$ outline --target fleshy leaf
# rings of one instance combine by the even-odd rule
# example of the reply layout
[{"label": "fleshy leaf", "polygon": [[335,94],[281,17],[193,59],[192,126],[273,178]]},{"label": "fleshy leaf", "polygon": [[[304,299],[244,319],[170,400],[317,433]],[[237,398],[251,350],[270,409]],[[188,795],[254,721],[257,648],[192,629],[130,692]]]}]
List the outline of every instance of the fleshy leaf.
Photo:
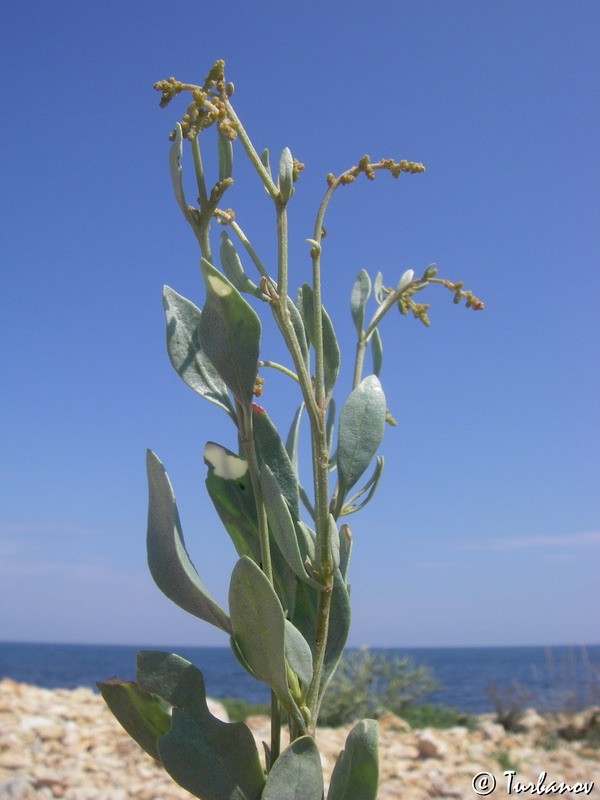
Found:
[{"label": "fleshy leaf", "polygon": [[289,200],[293,192],[293,160],[291,152],[289,148],[285,147],[281,154],[279,162],[278,179],[280,195],[284,203]]},{"label": "fleshy leaf", "polygon": [[373,285],[374,296],[378,304],[381,304],[385,298],[385,294],[383,290],[383,277],[381,272],[377,272]]},{"label": "fleshy leaf", "polygon": [[260,155],[260,159],[262,163],[270,177],[272,177],[271,172],[269,161],[269,151],[266,147]]},{"label": "fleshy leaf", "polygon": [[269,774],[262,795],[262,800],[322,800],[324,788],[319,751],[313,738],[309,736],[302,736],[292,742],[280,755]]},{"label": "fleshy leaf", "polygon": [[255,499],[250,477],[247,461],[226,448],[213,442],[207,442],[204,451],[204,460],[208,467],[206,482],[207,490],[216,510],[234,545],[239,556],[248,555],[256,562],[260,562],[260,549]]},{"label": "fleshy leaf", "polygon": [[219,178],[219,182],[231,177],[233,166],[233,150],[232,143],[219,129],[217,135]]},{"label": "fleshy leaf", "polygon": [[302,355],[305,364],[308,368],[309,362],[309,353],[307,335],[303,319],[301,314],[297,307],[288,296],[287,307],[290,315],[290,319],[296,335]]},{"label": "fleshy leaf", "polygon": [[285,621],[285,652],[286,658],[291,668],[299,678],[305,692],[307,691],[312,680],[313,662],[311,649],[308,643],[302,634],[287,618]]},{"label": "fleshy leaf", "polygon": [[202,312],[190,301],[167,286],[163,286],[163,305],[166,319],[167,349],[171,364],[186,384],[201,396],[222,408],[235,420],[235,414],[225,385],[210,361],[201,349],[198,336],[198,328]]},{"label": "fleshy leaf", "polygon": [[[335,669],[344,650],[350,630],[351,612],[348,588],[339,570],[335,570],[329,629],[323,668],[324,685]],[[296,599],[296,604],[292,621],[308,642],[314,642],[316,633],[317,607],[317,592],[307,584],[298,582],[298,591]]]},{"label": "fleshy leaf", "polygon": [[[322,328],[324,359],[324,387],[328,395],[332,390],[338,375],[341,360],[339,348],[331,320],[325,309],[322,307]],[[315,338],[313,321],[314,317],[313,310],[313,289],[306,283],[301,288],[302,316],[310,342],[315,345]]]},{"label": "fleshy leaf", "polygon": [[295,473],[298,477],[298,453],[297,449],[299,429],[300,420],[304,407],[304,402],[302,402],[298,408],[295,414],[289,430],[285,445],[289,457]]},{"label": "fleshy leaf", "polygon": [[182,181],[182,168],[180,163],[183,147],[182,142],[183,138],[181,124],[176,122],[175,131],[175,135],[169,150],[168,160],[173,190],[178,205],[186,218],[191,222],[191,216],[185,199]]},{"label": "fleshy leaf", "polygon": [[400,292],[413,280],[414,276],[414,270],[410,269],[404,272],[399,281],[396,288],[396,292]]},{"label": "fleshy leaf", "polygon": [[227,633],[231,633],[231,624],[226,614],[210,596],[191,561],[186,550],[172,487],[163,465],[152,451],[147,450],[147,468],[149,492],[147,543],[148,566],[156,584],[167,597],[186,611],[220,628]]},{"label": "fleshy leaf", "polygon": [[329,514],[332,559],[335,567],[339,569],[340,561],[340,536],[335,519],[332,514]]},{"label": "fleshy leaf", "polygon": [[352,535],[350,527],[346,524],[342,524],[340,531],[340,572],[343,579],[346,580],[347,573],[352,549]]},{"label": "fleshy leaf", "polygon": [[220,255],[221,265],[226,276],[239,292],[243,292],[255,295],[263,296],[256,284],[250,279],[244,270],[238,254],[233,244],[226,231],[222,231],[220,239]]},{"label": "fleshy leaf", "polygon": [[[384,456],[377,456],[375,469],[372,475],[364,486],[345,503],[339,515],[347,515],[361,510],[371,499],[377,487],[383,471],[384,463]],[[368,490],[368,495],[359,503],[355,502],[364,495]]]},{"label": "fleshy leaf", "polygon": [[155,760],[160,760],[157,745],[157,739],[167,733],[171,724],[171,717],[150,693],[140,689],[136,683],[115,678],[111,678],[104,682],[100,682],[96,684],[110,710],[129,735]]},{"label": "fleshy leaf", "polygon": [[386,409],[386,399],[377,376],[372,375],[365,378],[350,394],[341,410],[338,427],[338,446],[337,450],[338,486],[337,516],[343,505],[344,498],[368,467],[382,440],[384,432]]},{"label": "fleshy leaf", "polygon": [[158,740],[158,749],[161,762],[171,777],[188,791],[203,800],[260,800],[264,785],[264,777],[254,739],[248,727],[243,723],[226,723],[213,716],[208,709],[202,673],[188,661],[176,655],[159,651],[141,651],[138,655],[137,677],[139,685],[169,702],[174,707],[170,731]]},{"label": "fleshy leaf", "polygon": [[326,421],[326,433],[329,453],[331,454],[333,439],[333,432],[335,421],[336,406],[334,398],[332,397],[329,402],[327,410]]},{"label": "fleshy leaf", "polygon": [[350,629],[351,615],[350,599],[347,585],[338,568],[334,576],[334,583],[331,606],[329,631],[325,653],[323,674],[325,681],[329,678],[335,669],[344,650]]},{"label": "fleshy leaf", "polygon": [[348,734],[345,745],[345,749],[340,752],[332,774],[327,800],[376,800],[377,795],[379,775],[378,758],[378,727],[375,720],[367,719],[356,724]]},{"label": "fleshy leaf", "polygon": [[263,571],[252,560],[245,556],[238,560],[232,572],[229,593],[229,607],[232,627],[237,647],[257,678],[274,689],[282,703],[289,706],[290,701],[285,662],[285,620],[283,610],[275,591]]},{"label": "fleshy leaf", "polygon": [[351,312],[358,335],[362,333],[364,322],[365,310],[365,306],[371,291],[371,282],[368,274],[365,269],[361,269],[354,283],[351,294]]},{"label": "fleshy leaf", "polygon": [[261,485],[270,529],[288,565],[299,578],[319,588],[319,584],[307,575],[304,562],[299,546],[295,527],[286,502],[282,495],[275,477],[267,464],[263,464],[261,471]]},{"label": "fleshy leaf", "polygon": [[379,377],[381,371],[383,354],[382,343],[378,328],[374,328],[371,338],[371,351],[373,367],[373,374]]},{"label": "fleshy leaf", "polygon": [[229,280],[204,258],[201,258],[201,267],[207,290],[205,302],[199,324],[199,339],[202,348],[223,380],[239,403],[246,408],[250,404],[257,374],[261,326],[258,316]]},{"label": "fleshy leaf", "polygon": [[276,428],[264,409],[259,409],[253,415],[253,435],[258,463],[261,468],[263,464],[268,464],[286,501],[293,519],[297,520],[300,516],[299,509],[299,495],[297,478],[293,465]]}]

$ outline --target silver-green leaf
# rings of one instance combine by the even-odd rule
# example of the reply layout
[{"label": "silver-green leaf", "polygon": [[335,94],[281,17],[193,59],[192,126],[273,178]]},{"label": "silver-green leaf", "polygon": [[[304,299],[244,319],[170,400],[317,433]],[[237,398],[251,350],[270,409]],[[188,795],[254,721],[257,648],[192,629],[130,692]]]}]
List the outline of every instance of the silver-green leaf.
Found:
[{"label": "silver-green leaf", "polygon": [[351,393],[344,404],[339,417],[337,458],[338,476],[338,493],[337,514],[341,510],[344,498],[368,467],[382,440],[384,432],[386,409],[385,396],[378,378],[372,375],[365,378]]},{"label": "silver-green leaf", "polygon": [[275,763],[268,776],[262,795],[262,800],[322,800],[324,789],[322,771],[319,752],[314,739],[310,736],[302,736],[292,742],[281,754]]},{"label": "silver-green leaf", "polygon": [[245,407],[250,405],[258,369],[258,360],[261,331],[261,325],[258,316],[229,280],[204,258],[201,258],[201,268],[207,289],[206,298],[199,325],[199,340],[202,348],[223,380],[238,402]]},{"label": "silver-green leaf", "polygon": [[275,477],[267,464],[263,464],[260,475],[262,492],[269,523],[269,527],[286,561],[295,574],[302,580],[312,585],[316,588],[320,588],[318,583],[307,574],[299,545],[293,520],[286,502],[282,495]]},{"label": "silver-green leaf", "polygon": [[229,606],[232,629],[236,644],[243,657],[247,662],[256,678],[273,688],[282,702],[287,706],[291,702],[287,680],[285,656],[285,618],[281,604],[272,586],[263,571],[249,557],[243,556],[236,564],[232,572],[229,593]]},{"label": "silver-green leaf", "polygon": [[250,279],[244,270],[238,254],[226,231],[222,231],[220,239],[220,255],[221,265],[226,276],[239,291],[255,295],[262,295],[256,284]]},{"label": "silver-green leaf", "polygon": [[365,269],[361,269],[356,278],[351,293],[351,312],[358,335],[360,336],[363,330],[365,311],[365,306],[371,291],[371,282],[368,274]]},{"label": "silver-green leaf", "polygon": [[158,739],[158,750],[162,764],[171,777],[189,792],[203,800],[260,800],[265,781],[254,739],[248,727],[243,723],[226,723],[213,716],[208,709],[203,674],[188,661],[174,654],[158,651],[139,651],[137,662],[137,680],[142,689],[166,700],[173,708],[172,721],[169,731]]},{"label": "silver-green leaf", "polygon": [[285,655],[290,667],[297,674],[305,694],[308,689],[312,680],[313,664],[312,653],[308,643],[302,634],[290,621],[286,619],[285,624]]},{"label": "silver-green leaf", "polygon": [[[384,456],[377,456],[375,469],[372,475],[369,479],[344,505],[340,515],[347,515],[361,510],[372,498],[377,487],[383,471],[384,463]],[[368,492],[366,496],[360,503],[356,502]]]},{"label": "silver-green leaf", "polygon": [[174,139],[169,149],[169,166],[173,190],[177,203],[186,219],[190,220],[190,213],[185,199],[182,181],[182,168],[180,162],[182,155],[182,129],[180,123],[176,123]]},{"label": "silver-green leaf", "polygon": [[375,720],[365,719],[355,725],[348,735],[345,744],[345,749],[340,752],[332,774],[327,800],[376,800],[379,780],[378,753],[378,726]]},{"label": "silver-green leaf", "polygon": [[198,328],[202,312],[190,301],[169,287],[164,285],[162,297],[166,321],[167,352],[172,365],[184,382],[198,394],[223,409],[235,420],[235,414],[225,384],[199,345]]},{"label": "silver-green leaf", "polygon": [[374,328],[371,338],[371,351],[373,367],[373,374],[379,377],[381,373],[383,353],[381,337],[378,328]]},{"label": "silver-green leaf", "polygon": [[[322,331],[324,362],[324,387],[327,394],[331,393],[338,375],[341,359],[339,347],[332,322],[326,310],[322,307]],[[306,282],[301,289],[302,317],[310,342],[315,346],[314,315],[314,301],[312,288]]]},{"label": "silver-green leaf", "polygon": [[304,407],[304,402],[302,402],[296,411],[287,436],[285,447],[297,477],[298,475],[298,438],[300,421]]},{"label": "silver-green leaf", "polygon": [[278,178],[280,195],[284,203],[289,200],[293,192],[293,158],[290,150],[287,146],[281,153],[279,164]]},{"label": "silver-green leaf", "polygon": [[191,561],[186,549],[172,487],[163,465],[152,451],[147,450],[147,468],[149,492],[148,526],[147,535],[147,552],[149,569],[156,584],[167,597],[189,613],[204,620],[228,633],[232,631],[230,620],[225,613],[211,597]]},{"label": "silver-green leaf", "polygon": [[373,290],[375,299],[378,304],[381,304],[385,298],[385,294],[383,290],[383,277],[381,272],[379,271],[376,275],[373,286]]}]

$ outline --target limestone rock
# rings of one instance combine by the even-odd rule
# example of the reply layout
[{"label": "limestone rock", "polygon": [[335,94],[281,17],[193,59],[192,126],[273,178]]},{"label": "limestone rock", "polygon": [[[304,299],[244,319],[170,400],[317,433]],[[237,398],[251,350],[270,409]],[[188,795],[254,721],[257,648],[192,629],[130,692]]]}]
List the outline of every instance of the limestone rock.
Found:
[{"label": "limestone rock", "polygon": [[28,781],[23,778],[18,777],[0,784],[0,800],[20,800],[23,798],[33,797],[34,793],[34,788]]},{"label": "limestone rock", "polygon": [[518,727],[526,731],[542,730],[545,726],[545,719],[534,709],[527,707],[518,721]]},{"label": "limestone rock", "polygon": [[496,742],[502,739],[505,735],[505,728],[500,724],[487,719],[486,719],[477,724],[477,729],[482,732],[485,739]]},{"label": "limestone rock", "polygon": [[380,732],[384,730],[392,730],[398,732],[409,732],[413,730],[407,721],[390,711],[386,711],[378,717],[378,723]]},{"label": "limestone rock", "polygon": [[423,757],[441,759],[447,755],[447,746],[439,732],[429,729],[424,729],[417,738],[417,746],[419,754]]}]

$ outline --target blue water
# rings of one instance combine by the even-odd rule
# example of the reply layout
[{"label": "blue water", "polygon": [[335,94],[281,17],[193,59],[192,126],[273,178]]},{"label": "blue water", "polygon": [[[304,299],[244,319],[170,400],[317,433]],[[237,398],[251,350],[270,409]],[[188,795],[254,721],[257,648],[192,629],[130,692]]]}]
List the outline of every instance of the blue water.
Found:
[{"label": "blue water", "polygon": [[[418,664],[428,665],[441,685],[441,689],[425,697],[423,701],[453,706],[463,711],[481,713],[494,710],[487,686],[492,682],[500,694],[512,691],[511,687],[518,686],[518,691],[527,694],[525,704],[541,709],[559,708],[577,704],[581,706],[600,702],[600,645],[583,647],[558,647],[410,648],[383,650],[391,656],[409,656]],[[115,675],[126,680],[135,679],[135,654],[139,647],[127,646],[18,643],[0,643],[0,676],[48,688],[86,686],[95,688],[95,682]],[[255,681],[242,669],[227,648],[162,647],[157,649],[170,649],[194,663],[203,671],[208,694],[213,697],[238,696],[254,702],[268,702],[268,689]]]}]

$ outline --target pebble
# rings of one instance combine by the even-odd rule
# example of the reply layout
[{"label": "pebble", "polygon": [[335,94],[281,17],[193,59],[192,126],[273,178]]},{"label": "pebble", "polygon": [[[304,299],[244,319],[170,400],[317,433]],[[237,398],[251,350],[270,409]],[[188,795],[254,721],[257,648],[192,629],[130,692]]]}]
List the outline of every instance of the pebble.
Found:
[{"label": "pebble", "polygon": [[[128,737],[107,709],[100,696],[86,688],[49,690],[7,680],[0,681],[0,800],[178,800],[192,798]],[[561,730],[573,732],[583,724],[580,716],[569,730],[566,716],[547,717],[532,711],[527,715],[531,724],[524,731],[507,733],[490,715],[481,715],[474,731],[463,728],[414,730],[403,720],[388,712],[380,722],[380,786],[377,800],[473,800],[472,778],[481,771],[491,772],[499,782],[493,800],[506,796],[505,764],[516,764],[518,781],[536,783],[542,770],[557,783],[595,782],[594,797],[600,789],[600,751],[578,740],[568,741],[556,734]],[[335,729],[319,728],[317,735],[327,785],[335,761],[352,726]],[[262,740],[269,741],[269,720],[258,716],[247,720],[262,755]],[[216,703],[213,712],[226,720],[226,711]],[[283,734],[282,747],[288,741]]]}]

